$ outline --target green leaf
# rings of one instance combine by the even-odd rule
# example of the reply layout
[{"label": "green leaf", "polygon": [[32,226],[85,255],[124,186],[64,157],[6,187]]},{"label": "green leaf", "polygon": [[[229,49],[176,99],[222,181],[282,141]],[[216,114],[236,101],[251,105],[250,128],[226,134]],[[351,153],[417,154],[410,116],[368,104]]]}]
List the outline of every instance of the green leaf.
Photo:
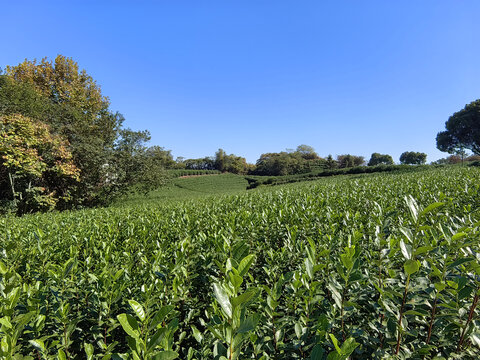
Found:
[{"label": "green leaf", "polygon": [[467,262],[469,262],[475,260],[475,258],[471,257],[467,257],[469,258],[462,258],[458,259],[452,263],[448,265],[448,268],[452,268],[458,266]]},{"label": "green leaf", "polygon": [[191,325],[191,330],[192,328],[193,335],[197,342],[201,344],[203,340],[203,336],[201,332],[193,325]]},{"label": "green leaf", "polygon": [[85,349],[85,353],[87,356],[87,360],[92,360],[93,358],[93,345],[91,344],[84,343],[83,346]]},{"label": "green leaf", "polygon": [[338,341],[334,335],[330,333],[329,335],[336,350],[339,355],[340,353],[341,355],[342,351],[338,344]]},{"label": "green leaf", "polygon": [[156,331],[154,335],[150,338],[147,346],[147,350],[150,351],[152,350],[161,342],[168,330],[166,327],[165,328],[161,328]]},{"label": "green leaf", "polygon": [[445,283],[440,282],[436,282],[434,285],[437,291],[440,292],[444,290],[447,286]]},{"label": "green leaf", "polygon": [[43,352],[45,351],[45,347],[43,341],[38,339],[34,340],[29,340],[28,342],[38,350],[42,351]]},{"label": "green leaf", "polygon": [[0,262],[0,274],[4,275],[5,274],[9,271],[8,270],[5,264],[1,261]]},{"label": "green leaf", "polygon": [[237,270],[238,270],[239,274],[239,275],[243,277],[249,270],[252,264],[255,259],[255,257],[253,254],[249,254],[251,255],[248,255],[241,260]]},{"label": "green leaf", "polygon": [[428,312],[422,312],[413,310],[409,310],[404,313],[406,315],[422,316],[423,317],[429,315]]},{"label": "green leaf", "polygon": [[357,343],[353,337],[349,337],[342,345],[341,350],[341,354],[346,357],[350,356],[353,352],[359,345],[359,343]]},{"label": "green leaf", "polygon": [[[112,354],[112,360],[128,360],[129,358],[127,354],[114,353],[116,354]],[[106,358],[102,358],[102,360],[104,359]]]},{"label": "green leaf", "polygon": [[399,244],[400,246],[401,251],[403,255],[406,260],[410,260],[412,257],[412,247],[409,245],[405,244],[403,240],[400,240]]},{"label": "green leaf", "polygon": [[172,360],[178,358],[179,354],[177,352],[169,350],[165,350],[167,351],[163,351],[156,354],[151,358],[154,360]]},{"label": "green leaf", "polygon": [[256,289],[249,289],[242,294],[232,299],[232,303],[233,307],[235,307],[249,301],[251,299],[257,294],[258,290]]},{"label": "green leaf", "polygon": [[217,301],[219,303],[227,317],[230,318],[232,317],[232,306],[230,302],[228,294],[227,294],[222,285],[218,283],[214,283],[213,287],[214,289],[214,294]]},{"label": "green leaf", "polygon": [[300,339],[302,335],[302,329],[301,324],[297,322],[294,327],[295,332],[298,339]]},{"label": "green leaf", "polygon": [[320,346],[322,345],[317,344],[313,349],[310,358],[310,360],[323,360],[325,355],[325,350]]},{"label": "green leaf", "polygon": [[115,274],[113,278],[114,281],[117,281],[124,273],[124,269],[119,269],[121,270],[118,270]]},{"label": "green leaf", "polygon": [[128,314],[123,314],[116,316],[125,332],[130,336],[136,339],[140,339],[139,338],[138,324],[135,318]]},{"label": "green leaf", "polygon": [[243,279],[241,276],[237,275],[232,272],[229,272],[229,278],[231,283],[234,287],[234,288],[238,289],[241,285],[243,283]]},{"label": "green leaf", "polygon": [[7,328],[7,329],[11,329],[12,328],[12,324],[10,322],[9,317],[3,316],[5,317],[0,318],[0,324],[1,324]]},{"label": "green leaf", "polygon": [[470,296],[474,289],[473,288],[469,286],[464,286],[458,293],[458,299],[461,300]]},{"label": "green leaf", "polygon": [[418,221],[418,206],[414,198],[410,195],[406,196],[405,197],[405,201],[412,217],[415,223]]},{"label": "green leaf", "polygon": [[63,276],[64,278],[68,276],[72,269],[75,264],[75,259],[71,258],[64,264],[64,269]]},{"label": "green leaf", "polygon": [[58,360],[65,360],[67,359],[66,356],[65,352],[63,350],[59,349],[57,353]]},{"label": "green leaf", "polygon": [[314,268],[312,263],[310,259],[308,258],[306,258],[305,261],[306,272],[310,279],[313,279],[314,277]]},{"label": "green leaf", "polygon": [[407,260],[404,265],[404,269],[407,274],[407,275],[411,275],[415,273],[419,270],[420,266],[420,264],[418,261],[414,260]]},{"label": "green leaf", "polygon": [[168,305],[164,306],[158,311],[157,312],[153,318],[150,323],[149,329],[151,330],[157,327],[157,325],[164,321],[165,317],[174,309],[174,305]]},{"label": "green leaf", "polygon": [[452,236],[452,241],[456,241],[461,239],[467,236],[467,233],[463,232],[460,232]]},{"label": "green leaf", "polygon": [[258,314],[254,314],[248,317],[240,323],[240,326],[237,331],[239,333],[245,333],[254,330],[258,323],[260,318]]},{"label": "green leaf", "polygon": [[417,248],[415,251],[415,255],[419,255],[430,251],[434,249],[434,247],[430,246],[424,246]]},{"label": "green leaf", "polygon": [[128,302],[131,307],[134,311],[138,318],[143,322],[145,321],[145,312],[142,305],[137,302],[138,301],[132,300],[128,300]]},{"label": "green leaf", "polygon": [[352,257],[345,253],[340,255],[341,261],[344,266],[347,270],[350,270],[353,266],[353,262]]},{"label": "green leaf", "polygon": [[342,307],[342,296],[340,293],[340,292],[332,282],[330,282],[327,286],[328,288],[331,292],[336,305],[340,308]]},{"label": "green leaf", "polygon": [[442,206],[446,203],[440,202],[436,202],[427,206],[420,214],[422,216],[423,216]]},{"label": "green leaf", "polygon": [[93,359],[94,349],[93,345],[86,343],[84,343],[84,346],[85,352],[87,356],[87,360],[89,360]]}]

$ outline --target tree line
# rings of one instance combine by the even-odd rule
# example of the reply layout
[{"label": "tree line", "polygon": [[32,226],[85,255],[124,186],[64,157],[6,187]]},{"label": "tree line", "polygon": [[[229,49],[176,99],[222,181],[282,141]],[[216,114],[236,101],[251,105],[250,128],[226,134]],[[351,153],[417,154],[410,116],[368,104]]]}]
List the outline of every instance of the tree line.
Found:
[{"label": "tree line", "polygon": [[[390,165],[394,163],[391,155],[373,153],[367,163],[363,156],[348,154],[339,155],[334,159],[331,155],[321,158],[310,145],[299,145],[296,149],[262,154],[255,164],[249,164],[244,157],[227,153],[221,148],[214,155],[195,159],[173,158],[171,151],[159,146],[147,146],[150,136],[148,130],[134,131],[125,127],[123,114],[111,109],[108,97],[104,96],[95,80],[72,59],[59,54],[53,61],[45,58],[40,61],[25,61],[15,66],[7,66],[4,72],[0,72],[0,212],[10,211],[20,214],[36,211],[105,205],[117,197],[131,190],[147,192],[166,182],[168,169],[217,170],[223,172],[274,176],[300,174],[325,169],[338,169],[362,166]],[[480,155],[480,100],[476,100],[448,119],[445,131],[437,135],[437,148],[465,159],[466,149]],[[407,150],[399,158],[401,164],[425,164],[426,154]]]}]

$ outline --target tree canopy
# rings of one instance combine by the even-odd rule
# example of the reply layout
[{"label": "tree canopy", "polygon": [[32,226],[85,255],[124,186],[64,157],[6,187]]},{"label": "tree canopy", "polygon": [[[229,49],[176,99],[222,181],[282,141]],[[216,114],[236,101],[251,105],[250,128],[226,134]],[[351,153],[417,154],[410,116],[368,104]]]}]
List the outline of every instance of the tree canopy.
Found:
[{"label": "tree canopy", "polygon": [[308,145],[302,144],[303,145],[299,145],[296,149],[296,152],[299,153],[302,158],[306,160],[310,160],[319,159],[319,157],[317,153],[315,152],[314,148]]},{"label": "tree canopy", "polygon": [[386,154],[372,153],[371,157],[368,163],[368,166],[383,165],[393,165],[394,163],[393,159],[390,155]]},{"label": "tree canopy", "polygon": [[349,154],[344,154],[346,155],[341,155],[337,156],[337,161],[339,169],[340,168],[346,168],[364,165],[365,161],[364,157],[362,156],[357,156]]},{"label": "tree canopy", "polygon": [[227,155],[223,149],[219,149],[215,155],[214,165],[215,169],[224,172],[229,172],[237,174],[245,174],[248,172],[249,168],[245,158],[238,156],[233,154]]},{"label": "tree canopy", "polygon": [[445,124],[446,130],[437,134],[436,140],[438,149],[445,152],[454,153],[458,150],[469,149],[476,154],[480,154],[480,99],[468,104],[461,110],[449,117]]},{"label": "tree canopy", "polygon": [[419,152],[409,151],[405,151],[407,152],[402,153],[399,160],[403,164],[410,164],[415,165],[426,164],[427,154]]}]

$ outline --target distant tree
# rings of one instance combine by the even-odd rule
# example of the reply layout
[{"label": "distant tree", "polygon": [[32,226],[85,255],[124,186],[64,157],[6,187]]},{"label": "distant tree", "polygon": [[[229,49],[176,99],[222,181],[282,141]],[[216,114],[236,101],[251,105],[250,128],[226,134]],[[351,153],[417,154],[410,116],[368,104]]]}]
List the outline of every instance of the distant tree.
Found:
[{"label": "distant tree", "polygon": [[[125,193],[131,190],[139,190],[146,193],[159,187],[164,184],[166,179],[165,166],[169,161],[169,156],[166,156],[169,152],[160,147],[156,146],[148,148],[146,144],[150,139],[150,135],[148,131],[134,131],[130,129],[123,129],[119,132],[121,136],[115,146],[114,153],[110,163],[105,164],[106,173],[102,194],[108,197],[111,192]],[[106,198],[104,202],[109,201]]]},{"label": "distant tree", "polygon": [[426,163],[427,155],[427,154],[419,152],[407,151],[403,153],[402,153],[400,157],[400,162],[403,164],[417,164],[417,165]]},{"label": "distant tree", "polygon": [[162,147],[158,146],[151,146],[146,149],[146,155],[163,168],[166,169],[175,168],[176,164],[171,153],[171,150],[167,150]]},{"label": "distant tree", "polygon": [[471,162],[472,161],[480,161],[480,155],[471,155],[469,156],[464,160]]},{"label": "distant tree", "polygon": [[185,167],[185,169],[196,170],[214,170],[216,169],[215,164],[215,159],[210,157],[204,157],[206,158],[191,159],[187,159],[183,161],[183,163]]},{"label": "distant tree", "polygon": [[301,144],[303,145],[299,145],[296,149],[296,152],[299,153],[302,158],[306,160],[312,160],[319,159],[319,157],[317,153],[315,151],[313,147],[307,145]]},{"label": "distant tree", "polygon": [[328,169],[332,169],[336,168],[338,164],[337,163],[333,158],[331,154],[329,154],[326,159],[326,168]]},{"label": "distant tree", "polygon": [[10,209],[20,214],[41,210],[48,210],[56,208],[63,209],[72,199],[72,191],[79,180],[80,170],[73,164],[72,155],[68,149],[68,142],[57,135],[52,134],[48,126],[40,122],[21,115],[0,116],[0,203],[11,204]]},{"label": "distant tree", "polygon": [[368,163],[368,166],[383,165],[393,165],[394,163],[393,159],[390,155],[386,154],[373,153]]},{"label": "distant tree", "polygon": [[472,102],[459,111],[450,116],[445,124],[446,130],[438,133],[436,138],[437,148],[441,151],[452,153],[459,150],[469,149],[474,153],[480,155],[480,99]]},{"label": "distant tree", "polygon": [[460,156],[456,155],[451,155],[447,157],[439,159],[431,163],[434,164],[442,165],[449,164],[457,164],[462,162],[462,158]]},{"label": "distant tree", "polygon": [[340,168],[347,168],[351,167],[360,166],[364,164],[365,160],[363,156],[358,156],[347,154],[343,155],[341,155],[337,156],[337,161],[339,169]]},{"label": "distant tree", "polygon": [[222,172],[226,171],[225,168],[225,159],[227,155],[223,149],[219,149],[215,154],[215,168],[220,171]]},{"label": "distant tree", "polygon": [[229,172],[237,174],[245,174],[249,171],[249,166],[248,166],[245,158],[238,156],[233,154],[227,155],[223,149],[219,149],[215,155],[215,159],[214,163],[215,165],[215,169],[224,172]]}]

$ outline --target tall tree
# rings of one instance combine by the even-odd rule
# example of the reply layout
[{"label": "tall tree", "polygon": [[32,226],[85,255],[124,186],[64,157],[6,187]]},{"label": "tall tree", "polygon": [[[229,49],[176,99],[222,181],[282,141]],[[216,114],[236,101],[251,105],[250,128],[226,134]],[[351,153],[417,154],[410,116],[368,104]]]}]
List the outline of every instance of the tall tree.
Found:
[{"label": "tall tree", "polygon": [[337,163],[333,158],[331,154],[329,154],[326,159],[325,166],[328,169],[332,169],[336,168],[338,164]]},{"label": "tall tree", "polygon": [[459,111],[450,116],[445,124],[446,130],[437,134],[436,140],[438,150],[453,153],[460,150],[469,149],[476,154],[480,154],[480,99],[472,102]]},{"label": "tall tree", "polygon": [[403,164],[413,164],[411,165],[417,164],[415,165],[426,164],[427,154],[419,152],[407,151],[403,153],[402,153],[399,160]]},{"label": "tall tree", "polygon": [[[127,168],[119,169],[120,163],[129,168],[130,164],[120,161],[125,154],[118,145],[132,140],[133,132],[121,131],[124,119],[120,113],[110,111],[108,98],[102,94],[100,87],[85,70],[80,70],[78,64],[70,58],[58,54],[53,62],[43,58],[40,62],[27,60],[16,66],[6,67],[6,75],[0,77],[0,115],[22,114],[48,124],[53,134],[57,134],[68,141],[75,165],[81,170],[81,178],[75,190],[75,197],[77,204],[94,205],[107,200],[106,193],[111,198],[124,187],[130,184],[130,180],[123,182],[119,179],[128,179],[122,175],[130,172]],[[112,168],[116,169],[115,182],[112,182]],[[136,176],[140,180],[142,176]]]},{"label": "tall tree", "polygon": [[225,168],[225,157],[227,156],[224,150],[220,148],[215,154],[215,168],[221,172],[226,171]]}]

